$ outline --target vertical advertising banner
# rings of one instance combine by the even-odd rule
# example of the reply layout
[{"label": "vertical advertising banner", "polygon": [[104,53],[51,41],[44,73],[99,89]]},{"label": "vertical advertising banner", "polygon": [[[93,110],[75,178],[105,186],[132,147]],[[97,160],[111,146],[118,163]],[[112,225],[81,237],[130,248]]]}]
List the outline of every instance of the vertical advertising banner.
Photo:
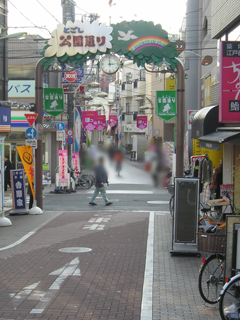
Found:
[{"label": "vertical advertising banner", "polygon": [[23,169],[20,169],[16,170],[12,170],[10,171],[11,175],[11,183],[12,193],[13,209],[16,210],[26,210],[26,204],[25,185],[25,176],[24,171]]},{"label": "vertical advertising banner", "polygon": [[4,149],[4,138],[0,138],[0,209],[4,210],[3,209],[3,202],[4,192],[3,194],[4,186],[4,162],[3,164],[4,158],[4,153],[3,155]]},{"label": "vertical advertising banner", "polygon": [[118,149],[122,151],[122,116],[120,115],[118,119]]},{"label": "vertical advertising banner", "polygon": [[81,120],[79,111],[75,108],[75,152],[78,152],[80,147],[81,133]]},{"label": "vertical advertising banner", "polygon": [[97,131],[101,131],[105,129],[106,129],[106,116],[104,115],[98,115],[98,118],[97,123],[98,121],[96,128]]},{"label": "vertical advertising banner", "polygon": [[109,123],[108,123],[110,127],[112,127],[116,125],[117,125],[117,120],[118,122],[117,115],[109,115]]},{"label": "vertical advertising banner", "polygon": [[172,119],[176,116],[177,112],[175,111],[177,110],[176,105],[176,91],[173,91],[169,90],[171,91],[158,91],[156,92],[157,104],[157,113],[158,117],[164,120],[164,121],[168,121]]},{"label": "vertical advertising banner", "polygon": [[146,116],[137,116],[137,128],[141,129],[142,130],[146,128],[147,127],[147,123],[148,117]]},{"label": "vertical advertising banner", "polygon": [[97,124],[98,116],[98,111],[83,111],[82,114],[82,122],[83,126],[86,130],[91,132],[92,131],[96,128]]},{"label": "vertical advertising banner", "polygon": [[240,42],[234,41],[221,41],[220,44],[220,89],[219,112],[219,122],[226,123],[236,123],[240,122]]},{"label": "vertical advertising banner", "polygon": [[68,181],[67,168],[67,158],[68,154],[67,150],[60,150],[58,151],[59,159],[59,181],[64,181],[64,182]]},{"label": "vertical advertising banner", "polygon": [[79,153],[77,152],[73,153],[72,154],[72,167],[74,170],[74,176],[75,178],[79,177],[80,169],[80,162]]},{"label": "vertical advertising banner", "polygon": [[17,149],[19,155],[26,173],[27,174],[28,182],[29,182],[33,197],[35,200],[34,189],[34,179],[33,162],[33,158],[32,147],[29,145],[25,145],[27,146],[18,146]]},{"label": "vertical advertising banner", "polygon": [[0,106],[0,132],[10,132],[11,130],[11,107],[6,107]]}]

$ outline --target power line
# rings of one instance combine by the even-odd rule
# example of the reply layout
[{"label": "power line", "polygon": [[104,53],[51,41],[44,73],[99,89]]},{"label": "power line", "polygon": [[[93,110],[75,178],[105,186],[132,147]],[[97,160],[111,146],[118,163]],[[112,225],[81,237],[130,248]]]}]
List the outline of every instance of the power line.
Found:
[{"label": "power line", "polygon": [[36,0],[42,7],[42,9],[43,7],[45,11],[49,13],[48,14],[52,16],[58,23],[62,23],[50,12],[49,12],[47,8],[38,0]]},{"label": "power line", "polygon": [[75,7],[79,9],[87,14],[91,14],[85,10],[80,8],[80,7],[75,4]]},{"label": "power line", "polygon": [[11,2],[13,1],[8,0],[9,4],[10,2],[12,6],[26,19],[37,28],[39,27],[34,23],[23,13]]}]

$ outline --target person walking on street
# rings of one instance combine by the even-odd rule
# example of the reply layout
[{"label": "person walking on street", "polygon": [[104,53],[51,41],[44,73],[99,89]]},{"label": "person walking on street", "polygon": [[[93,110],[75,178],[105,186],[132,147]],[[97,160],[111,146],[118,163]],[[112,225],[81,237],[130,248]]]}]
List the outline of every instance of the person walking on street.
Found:
[{"label": "person walking on street", "polygon": [[92,205],[97,205],[95,202],[95,200],[97,196],[99,193],[100,192],[104,201],[105,201],[105,205],[110,205],[113,203],[107,198],[106,194],[106,190],[104,186],[106,184],[108,184],[108,178],[107,173],[104,167],[104,158],[102,157],[99,158],[99,163],[95,169],[95,189],[91,199],[90,200],[89,204]]},{"label": "person walking on street", "polygon": [[5,156],[4,171],[5,169],[4,180],[4,191],[7,191],[7,186],[9,185],[10,189],[11,187],[10,176],[10,172],[12,165],[10,161],[8,156]]}]

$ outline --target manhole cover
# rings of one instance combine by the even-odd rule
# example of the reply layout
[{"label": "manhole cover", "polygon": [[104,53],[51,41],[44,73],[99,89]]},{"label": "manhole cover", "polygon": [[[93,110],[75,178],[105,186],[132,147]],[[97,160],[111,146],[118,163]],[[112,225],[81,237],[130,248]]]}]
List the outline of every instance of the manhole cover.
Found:
[{"label": "manhole cover", "polygon": [[63,248],[59,249],[60,252],[69,253],[83,253],[92,251],[92,249],[91,248],[81,247],[66,247],[68,248]]}]

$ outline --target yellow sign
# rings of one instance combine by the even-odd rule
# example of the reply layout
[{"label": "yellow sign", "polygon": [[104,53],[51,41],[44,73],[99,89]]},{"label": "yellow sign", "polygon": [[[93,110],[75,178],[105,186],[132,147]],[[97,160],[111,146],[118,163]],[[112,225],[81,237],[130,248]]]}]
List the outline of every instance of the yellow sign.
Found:
[{"label": "yellow sign", "polygon": [[204,107],[205,107],[211,104],[211,76],[209,76],[205,79],[204,84]]},{"label": "yellow sign", "polygon": [[174,79],[167,78],[166,81],[166,90],[176,90],[176,80]]},{"label": "yellow sign", "polygon": [[199,140],[195,139],[193,139],[193,154],[194,156],[205,155],[207,154],[209,158],[210,159],[211,159],[213,164],[213,168],[219,167],[220,161],[223,157],[223,146],[221,143],[221,147],[219,151],[211,150],[212,149],[207,149],[199,147]]},{"label": "yellow sign", "polygon": [[32,193],[34,199],[35,199],[34,190],[34,179],[33,162],[33,158],[32,147],[29,145],[25,145],[27,146],[18,146],[17,149],[18,152],[28,179]]}]

